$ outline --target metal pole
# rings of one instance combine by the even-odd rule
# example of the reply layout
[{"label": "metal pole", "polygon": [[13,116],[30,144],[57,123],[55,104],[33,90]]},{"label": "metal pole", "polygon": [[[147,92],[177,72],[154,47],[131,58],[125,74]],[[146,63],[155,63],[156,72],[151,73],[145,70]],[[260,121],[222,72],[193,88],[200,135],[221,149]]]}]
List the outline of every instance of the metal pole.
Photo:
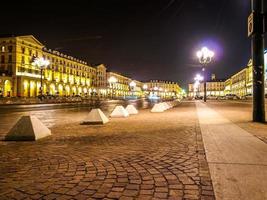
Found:
[{"label": "metal pole", "polygon": [[254,32],[252,35],[251,47],[252,52],[253,72],[253,121],[256,122],[265,122],[265,108],[264,85],[264,77],[265,73],[264,66],[264,42],[263,27],[264,23],[263,12],[263,1],[265,0],[251,0],[252,6],[252,12],[254,12]]},{"label": "metal pole", "polygon": [[204,102],[206,102],[207,98],[206,91],[207,93],[206,88],[206,75],[205,70],[206,72],[205,65],[203,65],[203,70],[202,68],[203,72],[204,86]]},{"label": "metal pole", "polygon": [[113,99],[113,83],[111,83],[112,87],[111,95],[111,99]]},{"label": "metal pole", "polygon": [[43,84],[42,78],[43,70],[41,67],[41,85],[40,90],[41,99],[42,101],[43,90],[42,92]]}]

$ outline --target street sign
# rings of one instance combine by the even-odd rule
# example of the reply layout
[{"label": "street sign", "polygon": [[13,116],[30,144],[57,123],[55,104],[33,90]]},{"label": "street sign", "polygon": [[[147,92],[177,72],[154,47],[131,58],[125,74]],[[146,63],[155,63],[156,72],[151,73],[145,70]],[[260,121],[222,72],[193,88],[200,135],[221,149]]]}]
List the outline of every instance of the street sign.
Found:
[{"label": "street sign", "polygon": [[253,12],[249,15],[248,20],[248,37],[250,37],[254,32],[254,13]]}]

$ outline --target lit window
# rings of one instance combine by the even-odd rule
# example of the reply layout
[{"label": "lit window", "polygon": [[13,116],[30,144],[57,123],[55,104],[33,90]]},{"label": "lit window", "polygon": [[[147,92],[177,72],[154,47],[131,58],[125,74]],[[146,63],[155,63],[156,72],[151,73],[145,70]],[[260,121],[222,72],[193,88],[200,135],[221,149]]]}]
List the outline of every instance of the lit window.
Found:
[{"label": "lit window", "polygon": [[5,52],[5,46],[2,46],[1,48],[1,52]]}]

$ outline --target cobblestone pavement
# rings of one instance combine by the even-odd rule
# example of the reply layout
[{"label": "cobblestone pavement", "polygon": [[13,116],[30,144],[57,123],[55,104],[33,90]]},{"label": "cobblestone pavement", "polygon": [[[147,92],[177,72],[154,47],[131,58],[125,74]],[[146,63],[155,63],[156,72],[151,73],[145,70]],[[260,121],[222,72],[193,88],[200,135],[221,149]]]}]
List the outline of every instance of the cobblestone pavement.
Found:
[{"label": "cobblestone pavement", "polygon": [[205,200],[214,199],[214,194],[204,151],[194,103],[181,103],[178,107],[163,113],[151,113],[147,110],[142,110],[138,115],[123,119],[113,119],[104,126],[89,126],[79,125],[79,121],[85,116],[69,116],[70,120],[60,124],[55,124],[51,129],[54,136],[37,142],[0,142],[0,199],[201,199]]}]

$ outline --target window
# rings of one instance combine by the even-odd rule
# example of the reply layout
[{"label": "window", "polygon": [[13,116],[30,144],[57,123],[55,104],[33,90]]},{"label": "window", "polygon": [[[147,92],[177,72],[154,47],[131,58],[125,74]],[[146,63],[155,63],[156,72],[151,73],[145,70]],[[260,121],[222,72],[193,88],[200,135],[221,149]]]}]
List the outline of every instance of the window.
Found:
[{"label": "window", "polygon": [[22,58],[21,63],[24,64],[25,64],[25,57],[23,55]]},{"label": "window", "polygon": [[29,49],[29,55],[32,56],[32,51],[33,50]]},{"label": "window", "polygon": [[5,56],[3,54],[1,57],[1,63],[4,64],[5,62]]},{"label": "window", "polygon": [[1,48],[1,52],[5,52],[5,46],[2,46]]},{"label": "window", "polygon": [[22,54],[25,54],[25,47],[21,47]]},{"label": "window", "polygon": [[8,46],[8,52],[12,52],[13,46]]},{"label": "window", "polygon": [[12,55],[9,55],[8,58],[8,63],[12,63]]},{"label": "window", "polygon": [[8,71],[12,73],[12,65],[8,65]]}]

